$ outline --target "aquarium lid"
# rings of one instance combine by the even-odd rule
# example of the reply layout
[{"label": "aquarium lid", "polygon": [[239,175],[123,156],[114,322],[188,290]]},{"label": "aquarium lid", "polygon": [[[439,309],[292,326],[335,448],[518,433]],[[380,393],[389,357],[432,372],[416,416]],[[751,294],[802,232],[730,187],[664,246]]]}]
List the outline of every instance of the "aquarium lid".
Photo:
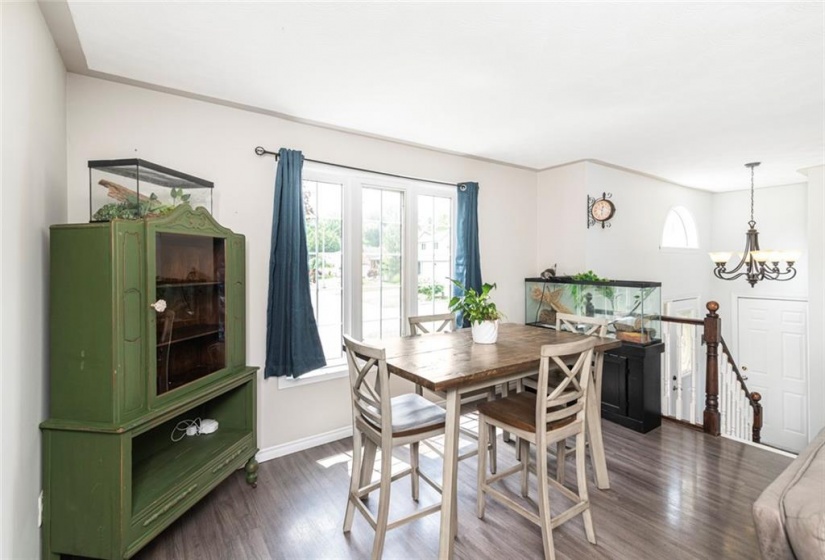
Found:
[{"label": "aquarium lid", "polygon": [[104,160],[88,160],[88,168],[93,169],[104,169],[109,173],[170,188],[214,188],[213,182],[180,172],[142,159],[134,158],[130,159]]},{"label": "aquarium lid", "polygon": [[661,282],[637,281],[618,280],[598,281],[576,280],[569,276],[558,276],[546,279],[538,277],[536,278],[525,278],[525,282],[544,283],[571,284],[620,287],[637,288],[652,288],[661,287]]}]

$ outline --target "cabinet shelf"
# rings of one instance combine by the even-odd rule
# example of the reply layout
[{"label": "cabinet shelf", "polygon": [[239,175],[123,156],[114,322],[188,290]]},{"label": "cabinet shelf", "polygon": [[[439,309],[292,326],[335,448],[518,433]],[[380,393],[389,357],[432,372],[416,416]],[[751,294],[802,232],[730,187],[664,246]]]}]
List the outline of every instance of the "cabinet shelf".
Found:
[{"label": "cabinet shelf", "polygon": [[216,334],[222,331],[220,325],[193,325],[195,326],[180,327],[173,335],[172,339],[168,341],[160,341],[157,343],[157,347],[161,347]]},{"label": "cabinet shelf", "polygon": [[224,282],[214,281],[185,281],[181,282],[169,281],[159,281],[156,285],[158,289],[176,288],[193,287],[197,287],[220,286],[224,285]]},{"label": "cabinet shelf", "polygon": [[[141,461],[134,464],[132,472],[133,515],[138,516],[145,508],[149,507],[171,490],[175,489],[187,477],[193,474],[193,465],[204,465],[251,434],[251,430],[230,429],[221,427],[215,433],[196,436],[186,436],[178,442],[169,441],[169,445]],[[162,437],[169,437],[169,434],[161,434]]]}]

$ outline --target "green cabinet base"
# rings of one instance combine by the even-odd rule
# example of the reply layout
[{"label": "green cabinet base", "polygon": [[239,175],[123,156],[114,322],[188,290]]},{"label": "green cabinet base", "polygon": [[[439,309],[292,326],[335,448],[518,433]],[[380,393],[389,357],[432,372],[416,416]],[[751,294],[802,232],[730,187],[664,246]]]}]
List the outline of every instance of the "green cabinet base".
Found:
[{"label": "green cabinet base", "polygon": [[[44,492],[43,557],[56,558],[63,554],[105,559],[129,558],[238,468],[245,467],[249,484],[256,486],[257,473],[255,421],[256,389],[255,369],[247,368],[201,394],[155,416],[148,415],[139,423],[119,429],[101,428],[52,420],[43,423]],[[219,427],[215,433],[183,437],[172,442],[173,431],[180,421],[197,417],[217,419]]]}]

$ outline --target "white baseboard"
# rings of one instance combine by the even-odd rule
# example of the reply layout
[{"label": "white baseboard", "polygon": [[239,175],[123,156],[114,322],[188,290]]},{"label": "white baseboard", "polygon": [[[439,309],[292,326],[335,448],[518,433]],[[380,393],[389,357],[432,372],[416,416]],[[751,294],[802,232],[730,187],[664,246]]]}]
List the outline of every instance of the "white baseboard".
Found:
[{"label": "white baseboard", "polygon": [[[280,457],[315,447],[341,439],[352,436],[352,426],[350,425],[338,429],[285,443],[260,450],[255,457],[259,463],[265,462]],[[486,392],[481,394],[462,398],[462,403],[472,402],[486,399]],[[435,401],[437,404],[444,405],[445,401],[442,399]]]},{"label": "white baseboard", "polygon": [[259,463],[265,462],[280,457],[342,439],[352,435],[352,426],[350,425],[338,429],[285,443],[260,450],[256,456]]},{"label": "white baseboard", "polygon": [[748,440],[729,435],[719,434],[723,437],[742,443],[781,455],[790,458],[795,459],[798,455],[773,447],[765,445]]}]

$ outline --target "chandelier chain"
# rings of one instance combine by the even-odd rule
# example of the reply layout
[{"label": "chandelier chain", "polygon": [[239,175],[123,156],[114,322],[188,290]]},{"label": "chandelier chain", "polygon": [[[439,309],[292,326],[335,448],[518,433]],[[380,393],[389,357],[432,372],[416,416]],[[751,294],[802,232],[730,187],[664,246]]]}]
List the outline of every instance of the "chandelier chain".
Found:
[{"label": "chandelier chain", "polygon": [[750,166],[751,176],[751,181],[750,214],[750,222],[755,224],[754,217],[754,166]]}]

